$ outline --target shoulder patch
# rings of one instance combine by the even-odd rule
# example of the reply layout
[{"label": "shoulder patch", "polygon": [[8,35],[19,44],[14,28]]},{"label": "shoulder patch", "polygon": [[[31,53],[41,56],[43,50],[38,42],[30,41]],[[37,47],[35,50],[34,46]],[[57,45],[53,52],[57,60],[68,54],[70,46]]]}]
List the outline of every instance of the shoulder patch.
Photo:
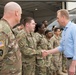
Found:
[{"label": "shoulder patch", "polygon": [[0,50],[0,56],[4,55],[3,54],[3,50],[1,48]]},{"label": "shoulder patch", "polygon": [[0,60],[2,60],[4,58],[5,54],[5,46],[3,45],[5,45],[3,40],[1,40],[0,43]]},{"label": "shoulder patch", "polygon": [[3,41],[0,41],[0,47],[3,47],[4,45]]}]

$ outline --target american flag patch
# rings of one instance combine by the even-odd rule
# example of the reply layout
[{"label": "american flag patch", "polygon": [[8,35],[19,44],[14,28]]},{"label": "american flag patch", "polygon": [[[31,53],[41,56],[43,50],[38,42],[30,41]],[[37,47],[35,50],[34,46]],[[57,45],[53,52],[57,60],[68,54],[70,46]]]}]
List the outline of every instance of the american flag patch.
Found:
[{"label": "american flag patch", "polygon": [[4,45],[3,41],[0,41],[0,47],[4,46]]}]

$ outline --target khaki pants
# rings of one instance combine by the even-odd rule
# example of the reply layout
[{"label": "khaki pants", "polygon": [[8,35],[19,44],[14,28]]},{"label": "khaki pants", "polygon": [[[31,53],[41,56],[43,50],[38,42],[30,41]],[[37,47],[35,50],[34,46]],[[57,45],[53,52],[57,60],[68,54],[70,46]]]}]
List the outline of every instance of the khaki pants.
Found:
[{"label": "khaki pants", "polygon": [[[73,59],[67,59],[67,67],[68,73],[69,73],[69,68],[71,64],[72,60]],[[75,75],[76,75],[76,71],[75,73]],[[76,68],[74,69],[76,70]],[[69,75],[69,74],[68,74],[68,75]]]}]

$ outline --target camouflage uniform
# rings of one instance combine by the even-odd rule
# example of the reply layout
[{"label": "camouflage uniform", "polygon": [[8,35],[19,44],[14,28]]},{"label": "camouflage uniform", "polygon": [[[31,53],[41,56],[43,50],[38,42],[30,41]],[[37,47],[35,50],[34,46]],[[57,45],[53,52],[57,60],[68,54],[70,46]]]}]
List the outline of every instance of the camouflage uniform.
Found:
[{"label": "camouflage uniform", "polygon": [[20,29],[19,31],[18,27],[17,27],[13,29],[14,34],[15,36],[19,33]]},{"label": "camouflage uniform", "polygon": [[21,75],[22,64],[21,61],[21,54],[16,40],[15,37],[12,32],[10,27],[8,26],[10,26],[6,20],[2,19],[1,21],[0,19],[0,75]]},{"label": "camouflage uniform", "polygon": [[65,57],[63,53],[62,54],[62,72],[67,73],[67,66],[66,61],[67,63],[67,58]]},{"label": "camouflage uniform", "polygon": [[20,39],[18,43],[19,43],[19,45],[22,55],[22,68],[23,70],[22,75],[35,75],[35,69],[36,59],[35,61],[36,55],[41,55],[41,51],[37,51],[36,48],[37,45],[36,42],[35,38],[33,37],[33,33],[29,33],[29,34],[25,31],[24,30],[24,29],[21,31],[20,32],[17,36],[18,39]]},{"label": "camouflage uniform", "polygon": [[[49,59],[48,58],[47,56],[47,59],[39,56],[37,56],[37,60],[36,63],[37,61],[36,70],[36,75],[47,75],[47,68],[49,64],[50,63],[46,60],[49,60],[50,58],[49,56]],[[35,37],[37,41],[37,48],[38,50],[45,49],[47,50],[48,48],[48,42],[44,35],[42,33],[42,35],[38,33],[35,33]],[[49,47],[50,49],[50,46]]]},{"label": "camouflage uniform", "polygon": [[[58,54],[53,54],[53,60],[52,60],[55,68],[54,73],[55,74],[56,72],[56,75],[61,75],[62,71],[62,66],[61,68],[62,64],[62,54],[60,53],[56,53]],[[54,36],[51,38],[52,47],[54,48],[58,46],[59,46],[61,37],[59,36],[57,37],[56,35],[52,35]]]},{"label": "camouflage uniform", "polygon": [[[53,60],[52,55],[53,54],[51,54],[47,56],[46,59],[47,72],[47,75],[53,75],[52,70],[54,70],[55,69],[53,65],[52,58]],[[52,50],[51,40],[46,38],[48,43],[47,47],[49,51],[51,48]]]}]

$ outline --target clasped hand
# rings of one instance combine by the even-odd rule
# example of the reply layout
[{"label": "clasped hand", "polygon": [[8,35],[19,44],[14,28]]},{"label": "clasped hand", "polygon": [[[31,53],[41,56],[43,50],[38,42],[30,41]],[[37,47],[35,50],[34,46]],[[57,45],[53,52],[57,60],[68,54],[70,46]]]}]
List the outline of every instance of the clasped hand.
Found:
[{"label": "clasped hand", "polygon": [[49,50],[42,50],[42,56],[45,57],[49,54],[48,51]]}]

